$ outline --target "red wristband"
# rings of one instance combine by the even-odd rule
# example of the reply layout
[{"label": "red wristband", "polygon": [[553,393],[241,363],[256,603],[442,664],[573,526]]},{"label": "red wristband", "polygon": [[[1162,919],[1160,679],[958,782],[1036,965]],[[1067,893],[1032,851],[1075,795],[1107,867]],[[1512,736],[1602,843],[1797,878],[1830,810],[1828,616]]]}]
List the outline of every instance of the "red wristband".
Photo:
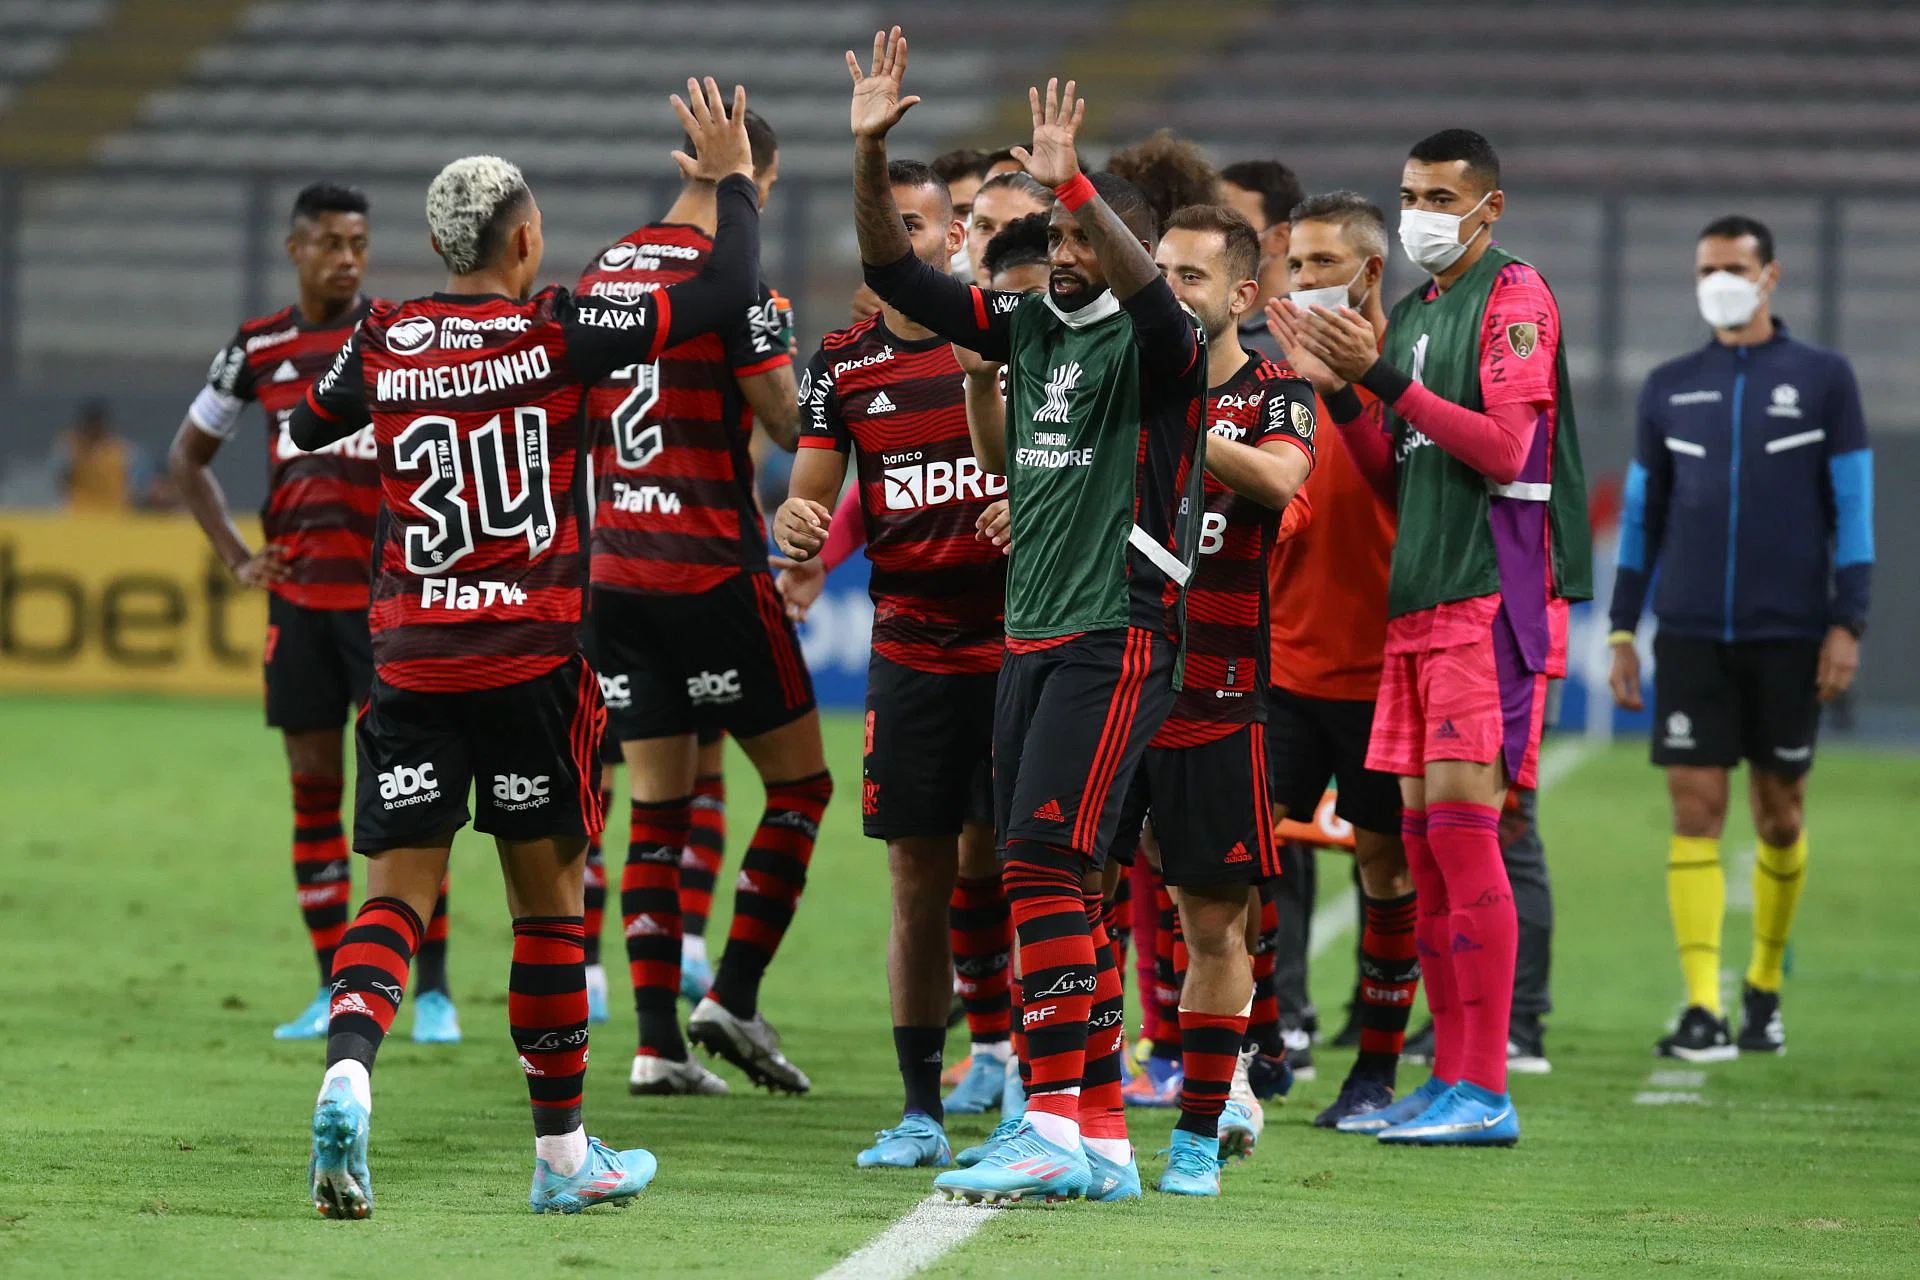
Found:
[{"label": "red wristband", "polygon": [[1074,177],[1054,188],[1054,193],[1070,213],[1076,212],[1082,206],[1097,196],[1097,191],[1085,173],[1077,173]]}]

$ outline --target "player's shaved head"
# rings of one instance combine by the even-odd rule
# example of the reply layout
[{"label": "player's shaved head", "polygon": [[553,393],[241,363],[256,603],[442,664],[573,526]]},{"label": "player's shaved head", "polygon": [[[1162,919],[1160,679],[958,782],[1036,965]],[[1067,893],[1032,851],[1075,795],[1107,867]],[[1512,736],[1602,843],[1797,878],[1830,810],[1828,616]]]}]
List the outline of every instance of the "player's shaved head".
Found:
[{"label": "player's shaved head", "polygon": [[1409,160],[1431,165],[1459,162],[1464,166],[1464,172],[1478,194],[1498,189],[1501,182],[1501,169],[1497,154],[1488,140],[1476,131],[1456,128],[1439,131],[1415,143],[1409,153]]}]

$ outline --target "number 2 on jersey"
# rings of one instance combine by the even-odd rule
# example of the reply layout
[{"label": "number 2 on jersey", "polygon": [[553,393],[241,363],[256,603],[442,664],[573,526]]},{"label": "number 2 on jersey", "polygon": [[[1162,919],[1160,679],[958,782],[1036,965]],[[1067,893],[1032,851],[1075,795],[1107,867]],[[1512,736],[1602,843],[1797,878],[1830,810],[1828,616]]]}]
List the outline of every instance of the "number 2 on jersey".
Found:
[{"label": "number 2 on jersey", "polygon": [[457,422],[445,416],[428,415],[415,419],[394,438],[395,468],[402,475],[424,473],[426,477],[410,497],[427,522],[407,525],[403,541],[408,570],[425,575],[443,573],[475,547],[474,511],[477,506],[480,532],[495,538],[526,534],[529,560],[538,558],[555,540],[556,520],[550,488],[546,411],[536,406],[513,410],[520,485],[511,493],[502,415],[497,414],[465,438],[471,463],[471,494]]},{"label": "number 2 on jersey", "polygon": [[633,389],[612,412],[610,420],[616,458],[620,466],[629,470],[643,470],[664,448],[661,424],[643,426],[645,417],[660,399],[659,364],[655,363],[631,365],[615,373],[609,381],[632,381]]}]

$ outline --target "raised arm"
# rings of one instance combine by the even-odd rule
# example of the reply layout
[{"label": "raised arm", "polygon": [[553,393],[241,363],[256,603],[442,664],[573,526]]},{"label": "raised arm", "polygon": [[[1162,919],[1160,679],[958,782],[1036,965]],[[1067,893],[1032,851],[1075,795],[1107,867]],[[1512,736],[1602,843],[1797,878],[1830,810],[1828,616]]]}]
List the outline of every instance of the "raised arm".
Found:
[{"label": "raised arm", "polygon": [[907,62],[907,42],[898,27],[875,35],[871,70],[864,73],[854,52],[845,54],[853,83],[851,125],[855,140],[854,188],[855,223],[866,282],[879,297],[941,336],[995,360],[1006,360],[1009,305],[996,305],[1004,295],[990,295],[976,287],[963,284],[917,259],[891,192],[885,135],[920,98],[899,96]]},{"label": "raised arm", "polygon": [[1076,81],[1068,80],[1063,91],[1057,78],[1048,81],[1044,100],[1038,87],[1028,89],[1033,132],[1032,149],[1013,147],[1012,154],[1035,179],[1052,188],[1083,230],[1116,299],[1123,303],[1162,278],[1149,250],[1097,193],[1079,166],[1074,140],[1085,116],[1085,100],[1075,97]]}]

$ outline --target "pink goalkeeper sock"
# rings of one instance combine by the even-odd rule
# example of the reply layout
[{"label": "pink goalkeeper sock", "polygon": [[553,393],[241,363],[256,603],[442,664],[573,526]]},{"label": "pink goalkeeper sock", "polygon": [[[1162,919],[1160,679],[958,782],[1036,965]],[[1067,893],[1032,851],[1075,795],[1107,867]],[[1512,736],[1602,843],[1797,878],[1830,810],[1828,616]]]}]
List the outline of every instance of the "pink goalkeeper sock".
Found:
[{"label": "pink goalkeeper sock", "polygon": [[1416,941],[1428,1008],[1434,1027],[1433,1075],[1451,1084],[1458,1081],[1464,1041],[1463,1015],[1456,996],[1451,949],[1451,910],[1445,883],[1429,843],[1426,811],[1402,809],[1402,836],[1410,874],[1416,890]]},{"label": "pink goalkeeper sock", "polygon": [[1517,949],[1518,927],[1511,887],[1498,844],[1498,809],[1463,802],[1440,802],[1427,805],[1427,834],[1433,857],[1444,877],[1450,909],[1452,975],[1463,1026],[1460,1077],[1494,1093],[1507,1092],[1507,1049]]}]

